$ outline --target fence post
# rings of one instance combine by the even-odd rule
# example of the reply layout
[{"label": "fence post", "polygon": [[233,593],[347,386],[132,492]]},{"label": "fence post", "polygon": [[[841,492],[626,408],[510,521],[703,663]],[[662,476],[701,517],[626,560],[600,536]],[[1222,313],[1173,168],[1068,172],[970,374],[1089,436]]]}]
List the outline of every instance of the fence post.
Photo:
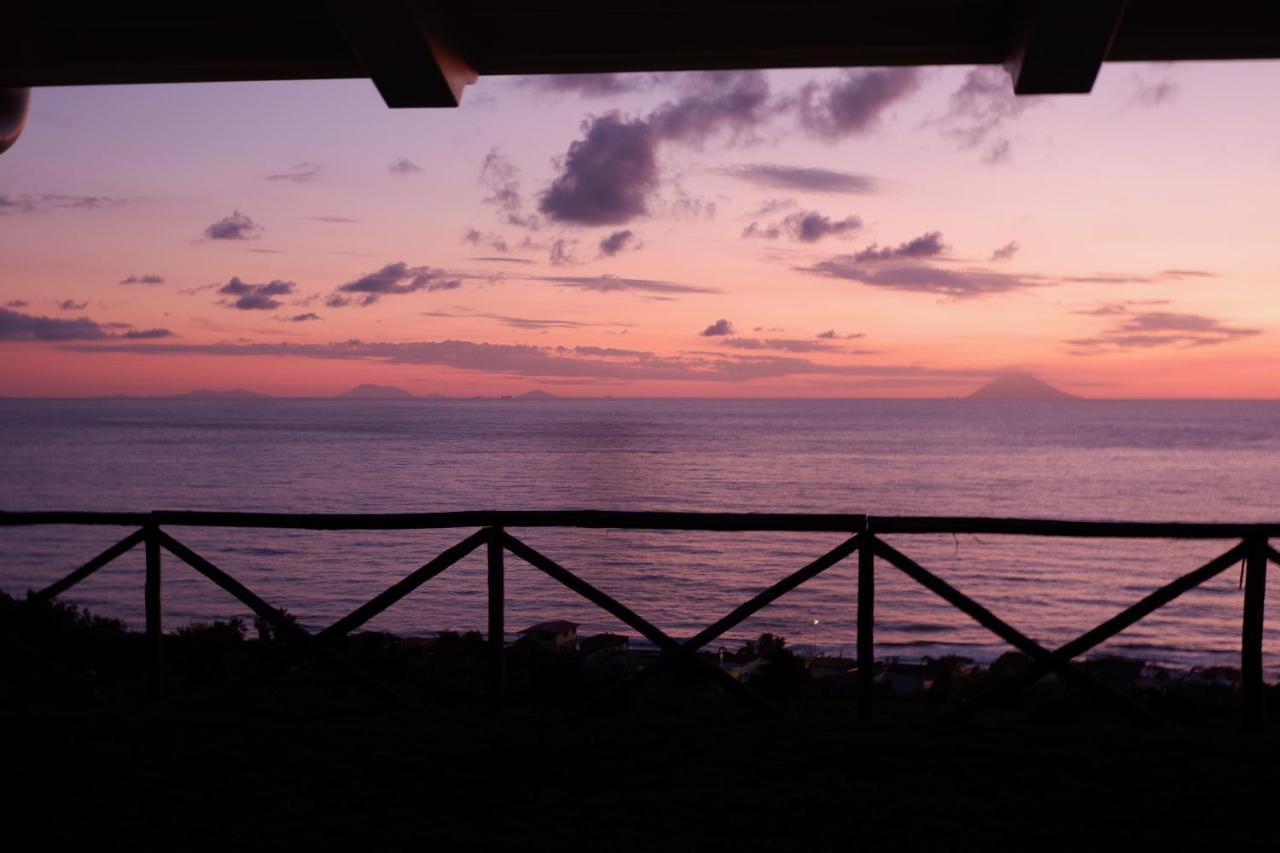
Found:
[{"label": "fence post", "polygon": [[159,527],[152,521],[145,526],[145,569],[144,592],[145,623],[148,689],[151,698],[159,698],[163,692],[163,638],[161,596],[161,555],[158,535]]},{"label": "fence post", "polygon": [[857,719],[862,722],[870,722],[873,712],[874,674],[874,538],[869,531],[865,531],[859,546],[858,555],[857,636]]},{"label": "fence post", "polygon": [[489,529],[489,538],[487,543],[488,633],[492,671],[492,694],[495,701],[502,702],[505,690],[505,629],[504,614],[505,594],[503,528],[494,527]]},{"label": "fence post", "polygon": [[1253,535],[1247,541],[1246,564],[1242,633],[1241,668],[1241,683],[1244,699],[1244,726],[1250,730],[1259,730],[1263,727],[1264,711],[1264,692],[1262,652],[1266,574],[1268,558],[1267,553],[1268,541],[1263,535]]}]

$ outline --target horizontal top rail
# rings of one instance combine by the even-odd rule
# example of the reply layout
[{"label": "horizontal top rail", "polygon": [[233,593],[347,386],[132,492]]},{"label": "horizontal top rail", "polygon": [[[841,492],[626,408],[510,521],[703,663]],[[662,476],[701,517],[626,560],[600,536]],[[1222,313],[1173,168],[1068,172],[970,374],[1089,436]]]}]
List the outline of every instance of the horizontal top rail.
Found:
[{"label": "horizontal top rail", "polygon": [[1093,521],[953,516],[871,516],[860,514],[766,513],[734,513],[576,510],[520,511],[495,510],[428,513],[275,513],[199,511],[157,511],[146,513],[78,512],[0,512],[0,527],[34,525],[170,526],[326,530],[397,530],[481,527],[570,528],[717,531],[876,533],[880,534],[976,534],[1095,538],[1239,539],[1254,537],[1280,538],[1280,522],[1264,523]]},{"label": "horizontal top rail", "polygon": [[486,527],[550,527],[670,530],[812,532],[857,533],[866,527],[866,515],[854,514],[647,512],[578,510],[510,511],[497,510],[429,513],[364,514],[358,513],[271,513],[191,511],[159,511],[145,513],[33,512],[0,512],[0,526],[59,524],[143,526],[149,524],[198,527],[276,528],[320,530],[375,530]]},{"label": "horizontal top rail", "polygon": [[62,525],[127,526],[140,527],[152,522],[150,513],[62,511],[40,511],[38,512],[0,512],[0,526],[45,525],[57,524]]},{"label": "horizontal top rail", "polygon": [[868,516],[868,531],[878,534],[974,534],[1096,538],[1236,539],[1280,536],[1280,523],[1158,522],[1114,521],[1091,521],[951,516]]}]

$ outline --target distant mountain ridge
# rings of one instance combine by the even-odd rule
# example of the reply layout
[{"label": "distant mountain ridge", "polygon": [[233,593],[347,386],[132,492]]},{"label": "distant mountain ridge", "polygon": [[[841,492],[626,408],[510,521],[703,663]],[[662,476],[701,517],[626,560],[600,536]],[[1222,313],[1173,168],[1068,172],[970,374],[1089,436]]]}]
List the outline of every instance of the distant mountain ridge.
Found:
[{"label": "distant mountain ridge", "polygon": [[1028,373],[1020,371],[1009,371],[998,375],[988,383],[967,396],[967,400],[1030,401],[1075,400],[1080,398],[1057,388],[1050,384]]},{"label": "distant mountain ridge", "polygon": [[340,399],[354,399],[377,400],[404,399],[414,398],[413,394],[399,387],[366,383],[357,386],[348,391],[335,396]]}]

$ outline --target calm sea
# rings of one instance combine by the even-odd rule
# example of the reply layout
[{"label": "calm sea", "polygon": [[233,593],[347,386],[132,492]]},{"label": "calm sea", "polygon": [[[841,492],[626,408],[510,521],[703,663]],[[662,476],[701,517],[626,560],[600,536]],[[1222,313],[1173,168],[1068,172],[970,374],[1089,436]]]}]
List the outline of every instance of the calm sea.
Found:
[{"label": "calm sea", "polygon": [[[387,402],[265,399],[244,401],[0,400],[0,509],[150,510],[175,509],[354,512],[569,508],[1007,515],[1067,519],[1280,521],[1280,402],[1147,402],[977,403],[963,401],[425,400]],[[891,542],[1038,640],[1057,645],[1224,550],[1232,543],[1127,542],[974,536],[891,537]],[[517,530],[518,535],[676,635],[689,635],[842,540],[836,535]],[[471,531],[322,533],[290,531],[174,529],[176,536],[310,627],[321,628]],[[1117,637],[1110,650],[1180,665],[1236,660],[1242,595],[1234,568]],[[954,652],[989,660],[1004,648],[983,630],[886,565],[878,574],[878,655],[907,657]],[[770,630],[798,645],[852,653],[856,602],[855,565],[849,560],[785,597],[730,635],[735,640]],[[123,534],[110,528],[0,528],[0,587],[15,594],[56,579]],[[370,627],[408,634],[483,628],[486,618],[483,552],[462,562],[371,623]],[[513,557],[508,586],[509,628],[558,617],[583,622],[585,632],[621,628],[613,620]],[[67,598],[138,626],[142,611],[142,553],[138,548],[76,589]],[[238,603],[171,558],[163,580],[167,625],[247,614]],[[1280,651],[1275,593],[1268,607],[1267,651]]]}]

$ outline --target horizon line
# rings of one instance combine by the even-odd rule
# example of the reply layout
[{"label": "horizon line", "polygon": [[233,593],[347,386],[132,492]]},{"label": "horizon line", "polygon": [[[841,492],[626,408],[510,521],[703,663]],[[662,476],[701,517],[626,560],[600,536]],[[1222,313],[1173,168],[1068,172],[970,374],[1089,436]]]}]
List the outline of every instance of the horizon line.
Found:
[{"label": "horizon line", "polygon": [[[952,401],[995,403],[1160,402],[1280,402],[1280,397],[1089,397],[1076,395],[1058,399],[971,399],[968,394],[943,396],[859,396],[855,395],[779,396],[622,395],[618,394],[583,395],[561,395],[546,391],[545,401],[629,400],[754,401],[833,401],[841,400],[945,402]],[[234,389],[227,391],[212,391],[206,398],[198,393],[209,389],[196,389],[192,391],[167,394],[131,394],[127,393],[76,395],[0,395],[0,401],[21,400],[74,400],[87,401],[120,400],[148,401],[157,400],[179,400],[228,402],[262,400],[334,401],[341,400],[360,403],[418,401],[430,402],[475,400],[518,401],[528,392],[505,394],[452,395],[435,392],[389,397],[360,397],[341,393],[325,395],[292,395]]]}]

